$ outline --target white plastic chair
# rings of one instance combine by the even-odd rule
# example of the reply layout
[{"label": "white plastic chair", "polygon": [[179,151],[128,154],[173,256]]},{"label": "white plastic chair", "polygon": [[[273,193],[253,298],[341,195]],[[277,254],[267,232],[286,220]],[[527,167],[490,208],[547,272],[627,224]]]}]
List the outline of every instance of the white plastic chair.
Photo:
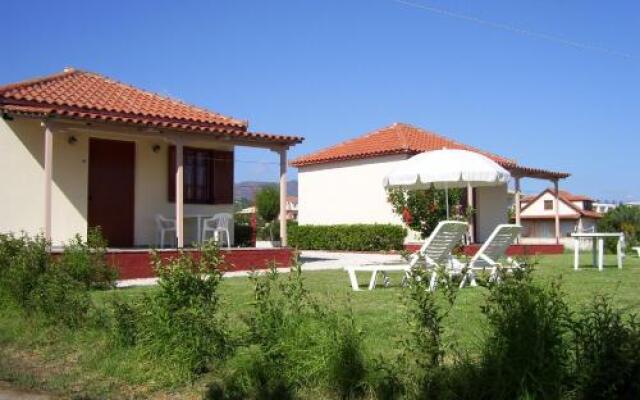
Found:
[{"label": "white plastic chair", "polygon": [[169,232],[173,232],[174,234],[170,236],[172,238],[171,243],[175,243],[176,239],[176,224],[175,220],[169,219],[159,214],[155,215],[156,231],[156,244],[160,244],[160,248],[164,248],[165,234]]},{"label": "white plastic chair", "polygon": [[640,247],[633,247],[633,251],[634,249],[637,253],[639,258],[640,258]]},{"label": "white plastic chair", "polygon": [[509,246],[515,242],[522,229],[521,225],[511,224],[500,224],[494,230],[487,240],[470,260],[465,273],[460,284],[461,289],[468,283],[473,287],[477,286],[476,279],[476,271],[483,271],[490,268],[490,280],[494,280],[498,278],[498,268],[509,269],[519,268],[519,264],[511,258],[506,256],[506,252]]},{"label": "white plastic chair", "polygon": [[204,219],[203,223],[202,240],[205,241],[206,239],[207,233],[212,233],[215,241],[220,242],[224,239],[226,234],[226,240],[227,248],[230,248],[231,245],[230,240],[230,234],[229,227],[232,220],[232,215],[228,213],[219,213],[210,218]]},{"label": "white plastic chair", "polygon": [[385,286],[388,282],[387,272],[392,271],[402,271],[408,274],[411,269],[417,266],[420,261],[424,260],[425,264],[425,268],[430,269],[432,273],[430,284],[430,290],[435,289],[437,275],[435,268],[439,266],[445,266],[453,270],[452,263],[455,261],[451,255],[453,250],[462,240],[468,228],[467,222],[455,221],[441,221],[418,251],[411,256],[408,263],[386,264],[352,266],[344,268],[348,274],[354,291],[360,290],[355,272],[372,272],[368,290],[373,290],[376,285],[376,281],[378,272],[383,273]]}]

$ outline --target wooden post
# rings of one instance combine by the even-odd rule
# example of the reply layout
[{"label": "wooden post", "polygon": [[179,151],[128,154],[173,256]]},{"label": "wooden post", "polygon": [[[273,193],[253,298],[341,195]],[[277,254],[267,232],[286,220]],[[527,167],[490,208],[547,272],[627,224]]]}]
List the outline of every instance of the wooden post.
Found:
[{"label": "wooden post", "polygon": [[559,204],[559,181],[560,180],[557,179],[553,180],[555,193],[554,203],[555,219],[555,230],[556,244],[560,244],[560,227]]},{"label": "wooden post", "polygon": [[280,238],[282,247],[287,247],[287,215],[286,211],[287,189],[287,179],[286,175],[287,171],[287,150],[285,146],[278,151],[280,158],[280,180],[279,184],[280,194]]},{"label": "wooden post", "polygon": [[183,144],[181,139],[178,139],[175,144],[176,146],[176,174],[175,181],[176,185],[175,190],[176,191],[175,198],[175,205],[176,225],[177,247],[182,249],[184,246],[184,195],[183,191],[184,187],[183,183],[184,171],[183,148]]},{"label": "wooden post", "polygon": [[[474,213],[469,215],[469,223],[468,232],[469,240],[469,244],[475,243],[474,232],[474,221],[475,209]],[[471,209],[475,207],[473,200],[473,189],[469,182],[467,185],[467,207]]]},{"label": "wooden post", "polygon": [[44,236],[47,241],[51,241],[52,237],[52,179],[53,145],[53,134],[51,128],[46,123],[42,123],[45,129],[44,146]]}]

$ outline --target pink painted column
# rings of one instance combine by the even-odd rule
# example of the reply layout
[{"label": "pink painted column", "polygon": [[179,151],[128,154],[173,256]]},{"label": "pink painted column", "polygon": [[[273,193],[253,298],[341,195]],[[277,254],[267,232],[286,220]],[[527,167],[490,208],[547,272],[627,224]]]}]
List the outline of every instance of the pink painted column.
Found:
[{"label": "pink painted column", "polygon": [[554,183],[555,196],[554,200],[555,222],[555,230],[556,244],[560,244],[560,229],[559,206],[559,181],[560,180],[556,179],[552,182]]},{"label": "pink painted column", "polygon": [[176,225],[177,247],[182,249],[184,246],[184,195],[183,191],[184,187],[183,183],[184,181],[184,169],[183,148],[183,144],[181,139],[176,140],[176,172],[175,181],[176,185],[175,190],[176,191],[175,198],[175,205]]},{"label": "pink painted column", "polygon": [[42,123],[45,129],[44,136],[44,214],[44,236],[47,241],[51,241],[52,235],[52,172],[53,164],[52,166],[53,158],[53,134],[51,128],[46,123]]},{"label": "pink painted column", "polygon": [[[515,221],[516,225],[521,225],[521,193],[520,178],[516,176],[515,181],[515,191],[514,195],[515,211]],[[521,234],[518,234],[517,240],[519,244],[521,238]]]},{"label": "pink painted column", "polygon": [[279,184],[280,194],[280,231],[281,247],[287,247],[288,243],[287,234],[287,214],[286,210],[287,190],[287,179],[286,175],[287,171],[287,152],[286,148],[283,148],[278,151],[280,158],[280,180]]}]

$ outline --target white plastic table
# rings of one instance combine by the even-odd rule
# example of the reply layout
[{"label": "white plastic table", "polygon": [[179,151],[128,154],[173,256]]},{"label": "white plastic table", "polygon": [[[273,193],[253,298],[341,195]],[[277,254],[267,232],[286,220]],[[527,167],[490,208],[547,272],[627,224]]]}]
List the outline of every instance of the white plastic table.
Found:
[{"label": "white plastic table", "polygon": [[592,240],[593,246],[592,255],[593,253],[593,265],[598,267],[599,271],[603,271],[604,257],[604,240],[607,238],[618,238],[617,247],[617,260],[618,268],[622,268],[623,247],[624,239],[624,233],[601,233],[597,232],[595,233],[572,233],[571,235],[574,240],[574,270],[579,270],[580,239],[588,239]]},{"label": "white plastic table", "polygon": [[184,219],[196,219],[197,233],[196,235],[198,243],[202,243],[202,225],[204,218],[209,218],[213,215],[207,214],[186,214],[188,215],[184,215]]}]

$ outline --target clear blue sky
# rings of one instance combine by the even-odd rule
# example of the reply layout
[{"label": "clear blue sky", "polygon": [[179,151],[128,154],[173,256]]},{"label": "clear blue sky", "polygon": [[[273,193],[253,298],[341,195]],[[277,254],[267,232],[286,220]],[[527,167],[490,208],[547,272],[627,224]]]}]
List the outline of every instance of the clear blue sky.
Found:
[{"label": "clear blue sky", "polygon": [[[190,1],[56,1],[3,1],[3,33],[0,83],[56,72],[67,66],[82,68],[249,121],[253,130],[302,135],[307,140],[291,152],[295,156],[327,146],[396,121],[408,122],[517,160],[523,164],[571,172],[573,176],[561,185],[570,190],[602,198],[640,200],[640,1],[532,0],[515,1],[407,0],[413,6],[392,0]],[[238,160],[267,162],[263,164],[239,162],[237,179],[275,180],[277,172],[274,155],[264,151],[239,151]],[[534,191],[548,184],[526,180],[524,191]]]}]

